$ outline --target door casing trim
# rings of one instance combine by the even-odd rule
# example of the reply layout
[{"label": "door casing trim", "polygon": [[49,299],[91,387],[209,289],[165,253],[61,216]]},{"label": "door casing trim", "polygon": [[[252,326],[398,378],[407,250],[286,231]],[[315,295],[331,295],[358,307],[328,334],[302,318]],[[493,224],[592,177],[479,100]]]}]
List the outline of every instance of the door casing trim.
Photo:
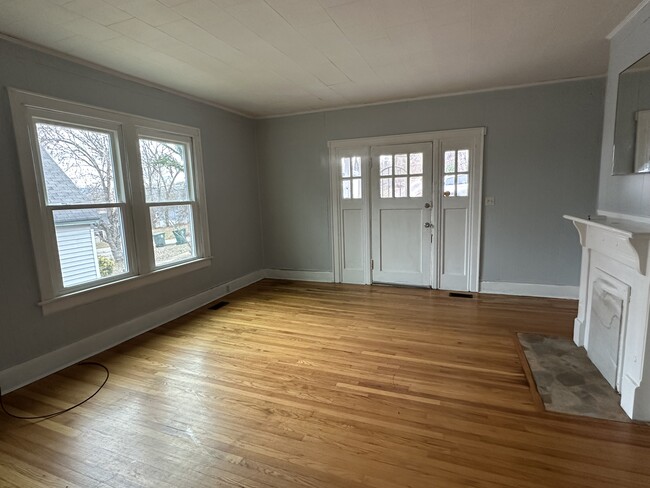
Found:
[{"label": "door casing trim", "polygon": [[[372,146],[429,142],[433,144],[434,172],[441,139],[459,137],[474,137],[476,142],[475,150],[476,154],[472,172],[473,178],[470,206],[469,265],[469,291],[479,292],[482,212],[482,184],[484,157],[484,140],[487,133],[487,127],[470,128],[401,134],[349,139],[328,140],[330,180],[330,234],[332,238],[332,258],[335,283],[340,283],[342,279],[342,240],[339,179],[337,161],[337,150],[358,149],[368,155]],[[368,257],[364,263],[364,284],[371,284],[370,253],[370,220],[368,217],[364,231],[365,241],[363,245],[364,253]],[[438,280],[437,259],[433,259],[434,268],[432,274],[432,288],[437,287]],[[369,216],[369,191],[363,191],[364,214]],[[363,169],[363,182],[369,182],[370,174],[369,167],[367,163]],[[440,192],[435,191],[433,196],[435,208],[440,209]],[[437,241],[434,250],[439,248]],[[436,230],[439,223],[436,218]]]}]

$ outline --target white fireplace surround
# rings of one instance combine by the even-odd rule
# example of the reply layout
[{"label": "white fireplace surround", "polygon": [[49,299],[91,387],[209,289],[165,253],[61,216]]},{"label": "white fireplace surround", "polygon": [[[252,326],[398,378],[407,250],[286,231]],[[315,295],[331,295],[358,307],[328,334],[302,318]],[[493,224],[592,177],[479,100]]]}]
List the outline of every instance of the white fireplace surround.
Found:
[{"label": "white fireplace surround", "polygon": [[[627,219],[598,216],[593,220],[565,215],[565,219],[571,220],[578,231],[582,248],[582,258],[578,315],[575,320],[574,331],[574,341],[579,346],[584,346],[596,365],[621,394],[621,406],[632,419],[648,421],[650,417],[650,339],[648,332],[650,317],[650,224]],[[603,282],[611,303],[620,302],[620,313],[612,314],[608,320],[617,322],[612,329],[618,332],[603,331],[601,321],[591,317],[599,317],[599,310],[603,310]],[[594,282],[597,291],[594,295]]]}]

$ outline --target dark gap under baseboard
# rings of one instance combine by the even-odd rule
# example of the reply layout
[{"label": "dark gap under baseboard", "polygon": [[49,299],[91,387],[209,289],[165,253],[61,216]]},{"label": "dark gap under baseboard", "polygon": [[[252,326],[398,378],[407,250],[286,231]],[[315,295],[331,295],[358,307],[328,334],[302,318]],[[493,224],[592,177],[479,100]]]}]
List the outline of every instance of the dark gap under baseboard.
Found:
[{"label": "dark gap under baseboard", "polygon": [[209,307],[210,310],[217,310],[229,304],[229,302],[225,301],[221,301]]},{"label": "dark gap under baseboard", "polygon": [[449,297],[460,298],[474,298],[474,295],[469,293],[455,292],[449,292]]}]

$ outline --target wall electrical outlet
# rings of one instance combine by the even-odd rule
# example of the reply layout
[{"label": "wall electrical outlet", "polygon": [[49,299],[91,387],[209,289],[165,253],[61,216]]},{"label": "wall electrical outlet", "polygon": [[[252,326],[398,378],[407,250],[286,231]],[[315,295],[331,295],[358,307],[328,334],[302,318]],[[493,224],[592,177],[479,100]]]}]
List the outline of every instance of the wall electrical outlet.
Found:
[{"label": "wall electrical outlet", "polygon": [[495,198],[493,197],[486,197],[485,200],[485,206],[494,206],[495,204]]}]

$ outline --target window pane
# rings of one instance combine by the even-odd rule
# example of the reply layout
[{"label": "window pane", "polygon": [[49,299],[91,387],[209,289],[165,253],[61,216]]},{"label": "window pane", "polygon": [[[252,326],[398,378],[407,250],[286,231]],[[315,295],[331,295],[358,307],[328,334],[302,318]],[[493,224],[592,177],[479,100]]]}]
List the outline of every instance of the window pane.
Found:
[{"label": "window pane", "polygon": [[408,173],[407,164],[407,154],[396,154],[395,157],[395,175],[405,175]]},{"label": "window pane", "polygon": [[455,151],[445,151],[444,156],[444,172],[447,173],[454,173],[455,171]]},{"label": "window pane", "polygon": [[112,145],[112,135],[108,132],[70,127],[46,123],[36,123],[36,129],[41,156],[41,161],[47,202],[51,205],[113,203],[117,201],[115,182],[115,169]]},{"label": "window pane", "polygon": [[140,138],[139,143],[140,153],[146,202],[189,201],[189,189],[186,177],[187,171],[187,149],[184,144],[150,139]]},{"label": "window pane", "polygon": [[459,150],[458,153],[458,172],[468,172],[469,168],[469,150]]},{"label": "window pane", "polygon": [[151,207],[150,212],[154,247],[155,265],[159,266],[171,264],[192,258],[196,256],[196,251],[194,247],[192,216],[192,210],[190,205],[174,205],[166,206]]},{"label": "window pane", "polygon": [[341,159],[342,167],[342,177],[346,178],[350,177],[350,158],[345,157]]},{"label": "window pane", "polygon": [[353,157],[352,160],[352,176],[357,177],[361,177],[361,158],[359,157]]},{"label": "window pane", "polygon": [[352,198],[355,199],[361,199],[362,197],[362,189],[361,180],[360,178],[356,178],[352,180]]},{"label": "window pane", "polygon": [[449,176],[444,176],[444,186],[443,191],[445,192],[449,192],[449,196],[455,196],[455,177],[456,176],[453,175]]},{"label": "window pane", "polygon": [[380,181],[380,198],[392,198],[392,178],[381,178]]},{"label": "window pane", "polygon": [[388,176],[393,174],[392,169],[392,155],[380,155],[380,176]]},{"label": "window pane", "polygon": [[57,210],[53,213],[60,266],[64,287],[69,287],[125,273],[128,269],[124,248],[124,236],[121,212],[119,208],[98,208],[74,210]]},{"label": "window pane", "polygon": [[342,198],[345,199],[350,199],[351,197],[351,184],[349,179],[347,179],[342,181]]},{"label": "window pane", "polygon": [[409,180],[410,190],[409,188],[410,193],[410,197],[423,197],[423,191],[422,187],[423,177],[421,176],[416,176],[414,177],[410,177]]},{"label": "window pane", "polygon": [[423,174],[423,153],[410,153],[410,174]]},{"label": "window pane", "polygon": [[468,175],[466,174],[459,174],[457,177],[457,196],[468,196]]},{"label": "window pane", "polygon": [[394,193],[395,197],[396,198],[408,197],[407,188],[407,177],[395,177],[395,189]]}]

